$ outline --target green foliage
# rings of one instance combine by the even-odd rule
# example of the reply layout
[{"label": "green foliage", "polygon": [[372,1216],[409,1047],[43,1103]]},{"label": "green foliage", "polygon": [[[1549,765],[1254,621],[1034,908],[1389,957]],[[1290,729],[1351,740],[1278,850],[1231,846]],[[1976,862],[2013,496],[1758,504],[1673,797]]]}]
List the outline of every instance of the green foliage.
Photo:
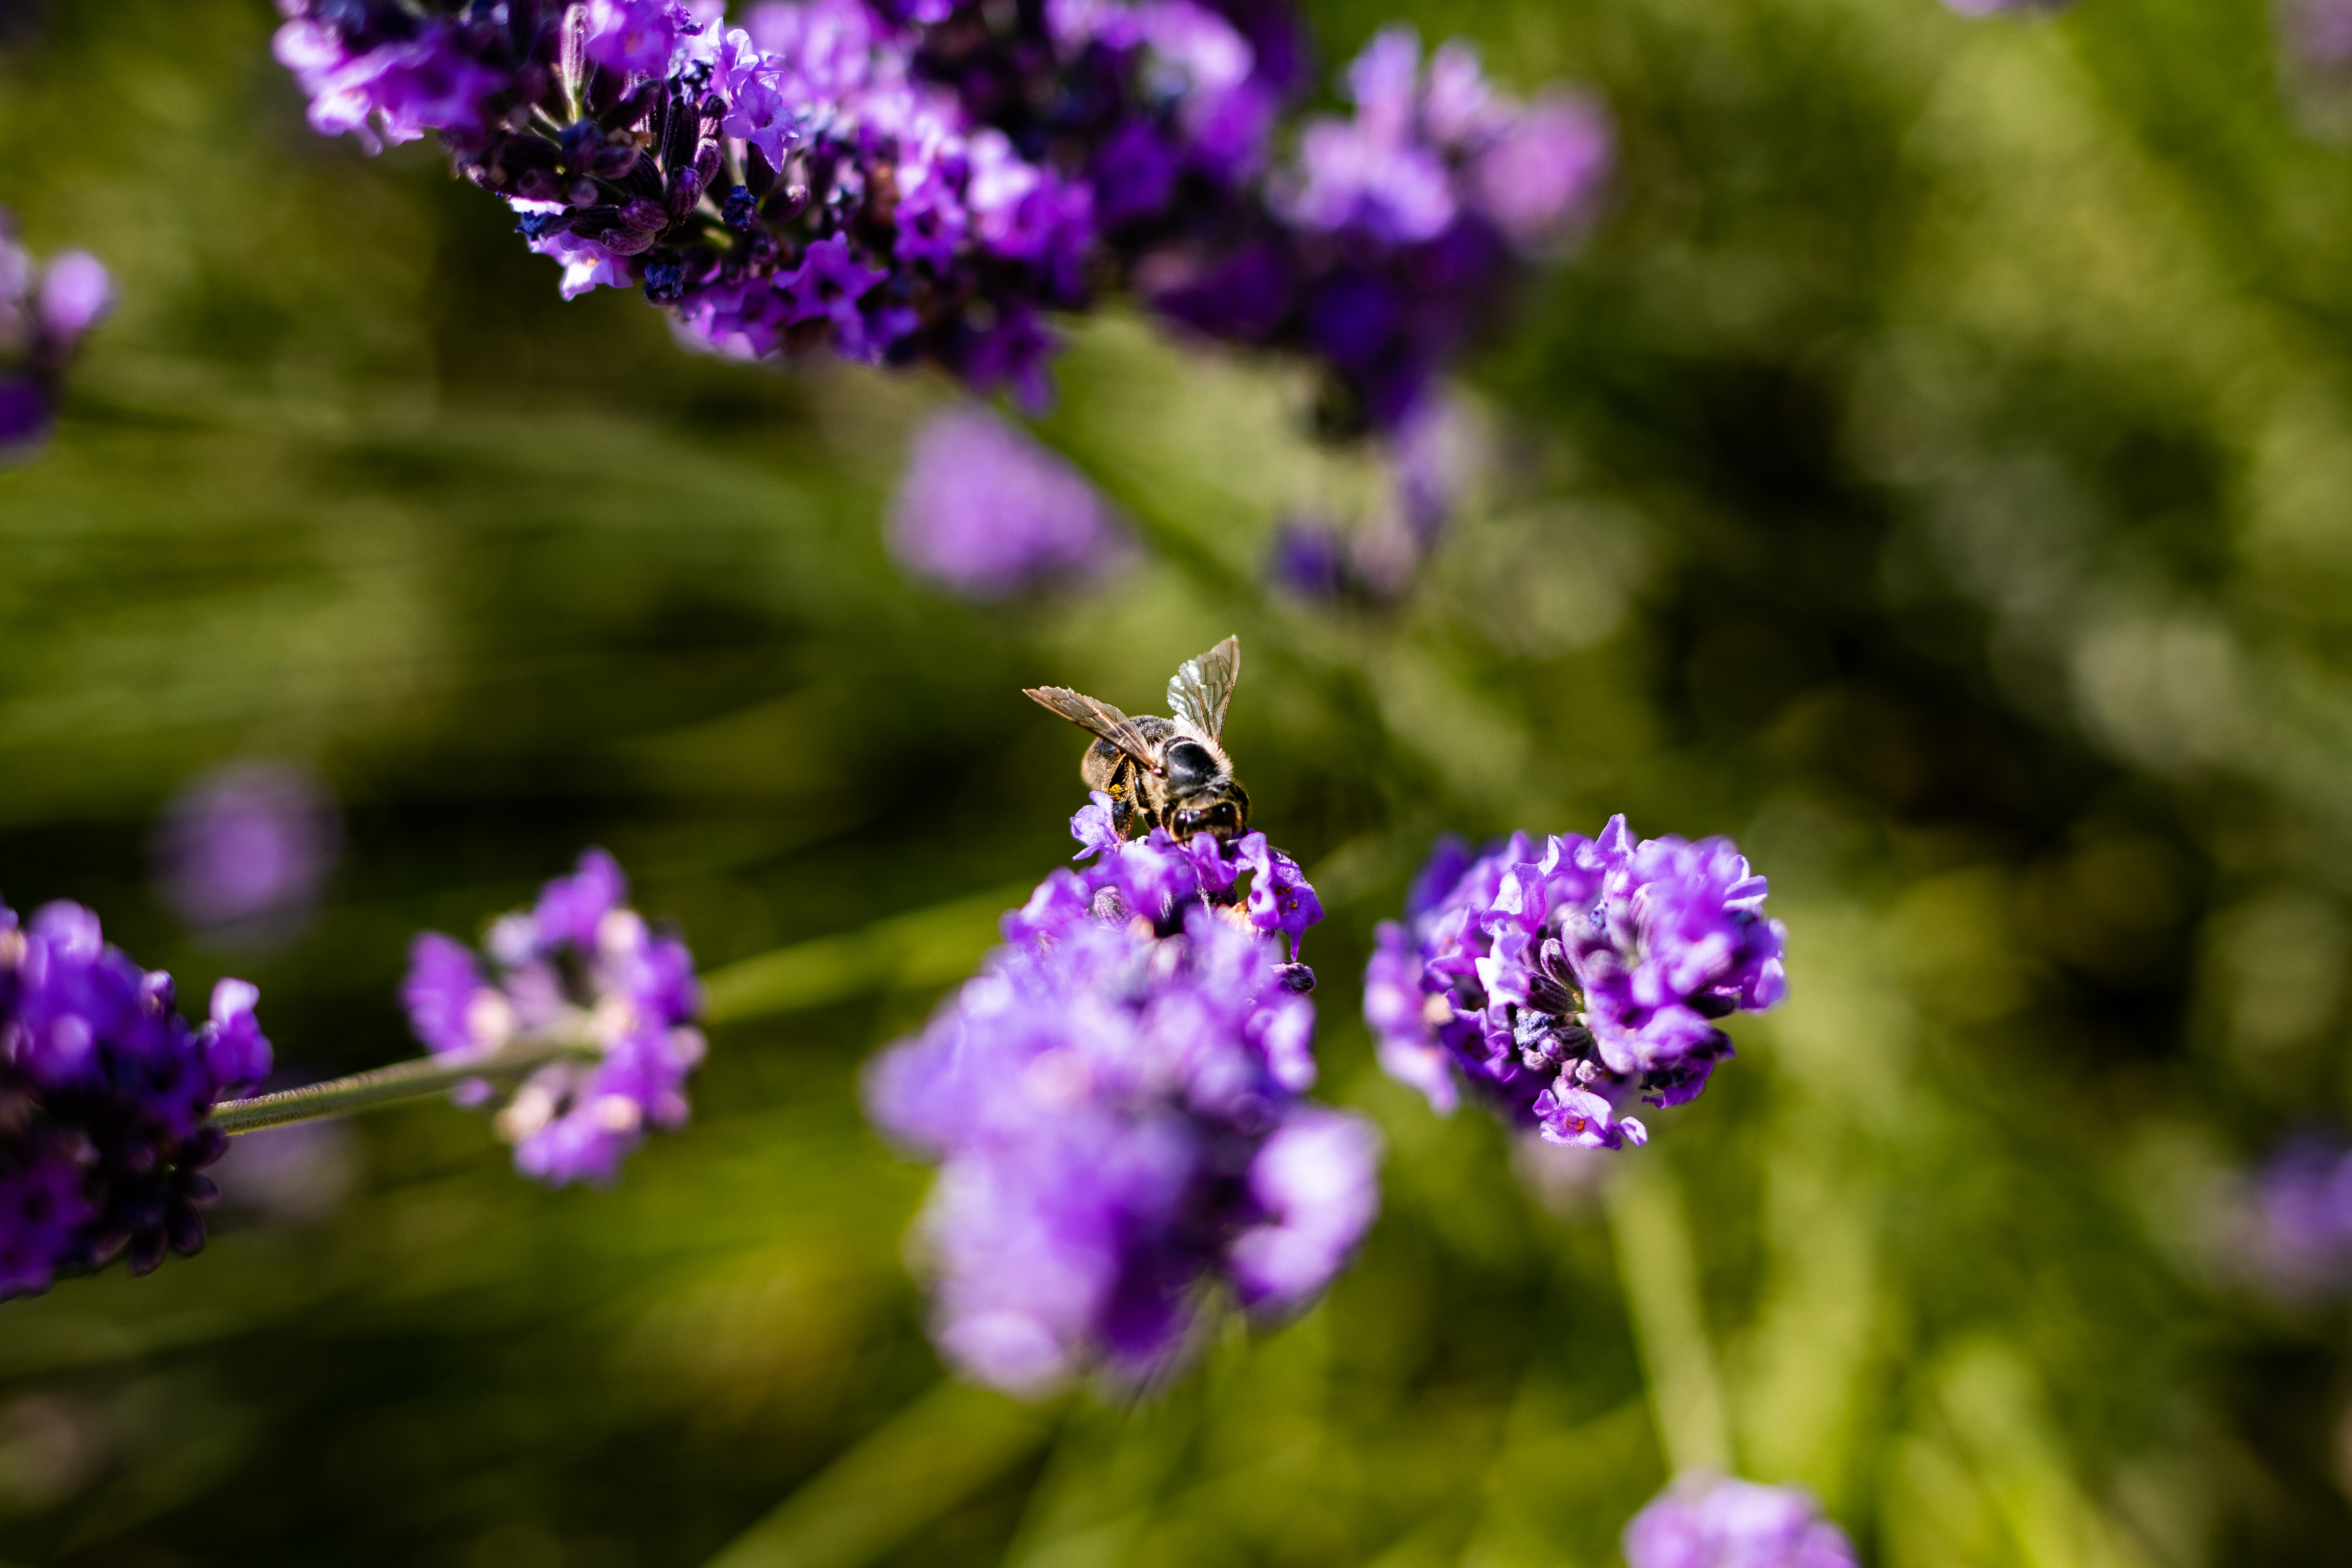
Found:
[{"label": "green foliage", "polygon": [[[309,134],[257,0],[58,5],[0,66],[0,189],[37,247],[97,249],[123,288],[47,458],[0,478],[0,884],[16,906],[75,896],[192,994],[229,969],[258,981],[283,1059],[324,1074],[406,1054],[391,993],[413,930],[471,931],[598,841],[727,977],[693,1129],[647,1146],[616,1192],[544,1194],[515,1178],[479,1121],[431,1106],[352,1125],[352,1190],[308,1212],[232,1211],[200,1258],[0,1307],[0,1554],[67,1564],[1325,1563],[1611,1563],[1618,1528],[1679,1461],[1809,1484],[1885,1566],[2326,1563],[2345,1541],[2342,1321],[2263,1307],[2217,1264],[2212,1179],[2303,1116],[2343,1116],[2352,779],[2352,171],[2322,101],[2283,86],[2263,5],[2093,0],[2057,21],[1962,23],[1928,0],[1501,0],[1415,10],[1425,33],[1469,30],[1519,86],[1567,72],[1607,93],[1623,144],[1611,211],[1470,382],[1503,456],[1417,595],[1392,616],[1309,610],[1258,585],[1267,533],[1283,508],[1361,493],[1362,456],[1316,450],[1289,372],[1195,356],[1116,314],[1076,331],[1046,434],[1123,502],[1152,545],[1150,564],[1094,599],[974,610],[900,581],[876,527],[907,433],[943,389],[835,368],[784,375],[681,354],[639,301],[562,302],[490,203],[414,147],[374,161]],[[1265,825],[1318,882],[1325,1094],[1373,1113],[1390,1142],[1384,1218],[1328,1302],[1278,1334],[1219,1342],[1194,1380],[1129,1407],[1077,1396],[1034,1413],[941,1385],[899,1249],[924,1179],[863,1129],[856,1073],[986,946],[989,911],[1066,855],[1076,745],[1016,691],[1047,679],[1139,706],[1178,659],[1238,630],[1249,655],[1230,736]],[[1352,978],[1433,832],[1593,828],[1622,808],[1643,833],[1736,833],[1791,927],[1792,1000],[1606,1190],[1549,1183],[1475,1113],[1442,1122],[1371,1068]],[[160,803],[204,765],[256,752],[314,761],[348,805],[352,842],[320,921],[283,953],[219,953],[178,932],[145,885],[145,842]],[[1334,57],[1400,8],[1353,0],[1317,15]]]}]

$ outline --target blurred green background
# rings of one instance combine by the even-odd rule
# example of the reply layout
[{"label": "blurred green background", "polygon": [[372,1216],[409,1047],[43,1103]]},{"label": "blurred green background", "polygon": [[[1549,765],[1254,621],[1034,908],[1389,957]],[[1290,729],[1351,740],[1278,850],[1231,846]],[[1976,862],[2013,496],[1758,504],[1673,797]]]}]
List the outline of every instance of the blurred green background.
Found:
[{"label": "blurred green background", "polygon": [[[2057,20],[1961,22],[1929,0],[1330,0],[1313,8],[1328,66],[1392,15],[1477,38],[1506,81],[1584,79],[1613,106],[1622,161],[1594,237],[1464,384],[1496,458],[1417,592],[1393,614],[1316,610],[1257,586],[1277,514],[1361,489],[1361,456],[1316,451],[1296,374],[1187,353],[1116,312],[1076,331],[1045,434],[1122,501],[1152,546],[1147,565],[1086,598],[978,609],[903,581],[877,528],[908,432],[947,389],[840,368],[785,374],[683,354],[637,300],[562,301],[499,207],[414,146],[373,161],[307,131],[260,0],[22,1],[0,70],[0,190],[37,249],[92,248],[121,286],[47,455],[0,478],[0,888],[16,907],[75,897],[193,996],[225,971],[256,979],[284,1064],[316,1076],[409,1054],[392,994],[414,929],[472,930],[601,842],[711,966],[782,950],[697,1082],[694,1128],[648,1144],[615,1192],[536,1190],[478,1119],[434,1105],[351,1123],[226,1209],[200,1258],[0,1307],[0,1558],[37,1564],[638,1565],[753,1564],[1600,1564],[1674,1461],[1804,1483],[1886,1568],[2333,1563],[2352,1552],[2345,1319],[2268,1303],[2232,1271],[2225,1176],[2300,1120],[2345,1115],[2352,791],[2352,172],[2321,83],[2284,81],[2270,13],[2252,0],[2093,0]],[[1177,661],[1234,631],[1249,651],[1230,737],[1266,827],[1319,886],[1323,1094],[1377,1117],[1391,1145],[1381,1227],[1328,1302],[1278,1334],[1221,1341],[1193,1381],[1133,1408],[1078,1396],[1034,1412],[942,1384],[900,1248],[926,1179],[863,1128],[856,1074],[984,950],[994,913],[1066,854],[1077,743],[1016,690],[1050,679],[1142,708]],[[1792,999],[1610,1185],[1524,1157],[1478,1113],[1441,1121],[1371,1068],[1354,976],[1434,831],[1591,830],[1618,809],[1643,833],[1736,834],[1791,928]],[[344,802],[348,842],[319,920],[282,952],[215,951],[179,929],[148,879],[162,805],[207,766],[257,755],[315,766]]]}]

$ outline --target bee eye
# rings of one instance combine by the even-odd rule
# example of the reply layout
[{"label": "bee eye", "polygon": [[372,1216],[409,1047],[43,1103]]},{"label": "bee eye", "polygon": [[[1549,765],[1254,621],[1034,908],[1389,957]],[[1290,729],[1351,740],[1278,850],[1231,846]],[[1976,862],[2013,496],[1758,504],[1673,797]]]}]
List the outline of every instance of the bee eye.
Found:
[{"label": "bee eye", "polygon": [[1191,740],[1179,740],[1166,748],[1161,761],[1171,784],[1187,788],[1204,784],[1215,777],[1218,770],[1215,761],[1206,748]]}]

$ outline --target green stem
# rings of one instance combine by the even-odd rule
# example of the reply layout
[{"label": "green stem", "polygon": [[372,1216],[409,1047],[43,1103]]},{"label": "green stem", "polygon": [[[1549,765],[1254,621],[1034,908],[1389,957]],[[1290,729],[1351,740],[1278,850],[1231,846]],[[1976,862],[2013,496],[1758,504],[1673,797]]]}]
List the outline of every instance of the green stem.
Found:
[{"label": "green stem", "polygon": [[1704,1321],[1696,1259],[1679,1186],[1670,1168],[1647,1152],[1615,1173],[1608,1189],[1608,1211],[1623,1284],[1662,1447],[1672,1472],[1731,1469],[1733,1457],[1725,1399]]},{"label": "green stem", "polygon": [[299,1121],[354,1113],[439,1095],[469,1079],[514,1078],[563,1057],[593,1055],[594,1047],[579,1030],[572,1029],[516,1039],[495,1050],[466,1056],[420,1058],[292,1089],[216,1104],[207,1124],[233,1135]]}]

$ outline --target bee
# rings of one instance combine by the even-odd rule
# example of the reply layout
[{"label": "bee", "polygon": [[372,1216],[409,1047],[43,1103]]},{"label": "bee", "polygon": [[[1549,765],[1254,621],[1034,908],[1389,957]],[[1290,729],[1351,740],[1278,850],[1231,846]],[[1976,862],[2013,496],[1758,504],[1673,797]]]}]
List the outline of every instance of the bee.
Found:
[{"label": "bee", "polygon": [[1220,741],[1226,713],[1239,675],[1238,638],[1229,637],[1209,651],[1181,665],[1167,685],[1167,700],[1174,717],[1129,716],[1108,704],[1066,688],[1024,689],[1026,697],[1097,736],[1081,760],[1081,776],[1088,787],[1109,796],[1114,824],[1124,838],[1139,838],[1162,826],[1181,842],[1204,832],[1225,843],[1247,832],[1251,804]]}]

